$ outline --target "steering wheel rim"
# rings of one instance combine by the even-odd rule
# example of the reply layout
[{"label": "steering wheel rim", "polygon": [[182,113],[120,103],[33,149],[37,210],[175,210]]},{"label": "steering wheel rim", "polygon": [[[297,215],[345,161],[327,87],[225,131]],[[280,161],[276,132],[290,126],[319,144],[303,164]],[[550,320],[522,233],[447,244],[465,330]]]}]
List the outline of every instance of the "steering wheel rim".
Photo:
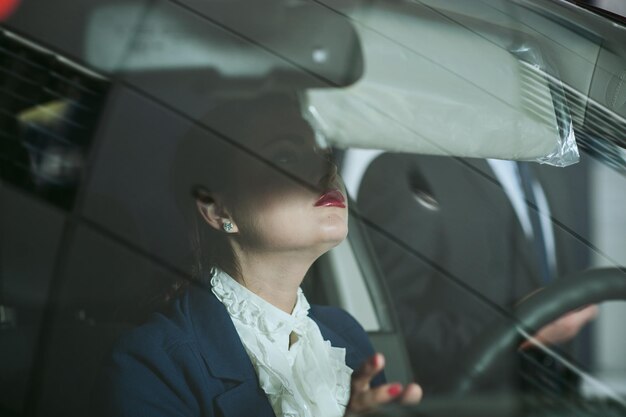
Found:
[{"label": "steering wheel rim", "polygon": [[472,347],[456,378],[452,378],[450,385],[450,393],[460,395],[467,393],[485,377],[502,358],[516,349],[520,342],[520,328],[529,334],[534,334],[537,330],[568,312],[585,305],[614,300],[626,300],[626,271],[622,268],[603,268],[588,270],[563,277],[556,282],[531,296],[519,305],[515,311],[513,321],[509,316],[499,322],[478,342]]}]

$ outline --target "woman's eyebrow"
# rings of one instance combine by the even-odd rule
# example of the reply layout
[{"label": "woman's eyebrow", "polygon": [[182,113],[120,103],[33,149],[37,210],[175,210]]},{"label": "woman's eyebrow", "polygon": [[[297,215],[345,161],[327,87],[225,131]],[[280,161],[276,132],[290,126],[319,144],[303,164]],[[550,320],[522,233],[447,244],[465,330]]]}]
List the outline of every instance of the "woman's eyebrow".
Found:
[{"label": "woman's eyebrow", "polygon": [[297,145],[305,145],[309,143],[313,144],[313,139],[307,139],[306,135],[298,134],[292,134],[286,133],[288,134],[281,135],[277,137],[274,137],[265,142],[263,146],[268,147],[275,144],[286,143]]}]

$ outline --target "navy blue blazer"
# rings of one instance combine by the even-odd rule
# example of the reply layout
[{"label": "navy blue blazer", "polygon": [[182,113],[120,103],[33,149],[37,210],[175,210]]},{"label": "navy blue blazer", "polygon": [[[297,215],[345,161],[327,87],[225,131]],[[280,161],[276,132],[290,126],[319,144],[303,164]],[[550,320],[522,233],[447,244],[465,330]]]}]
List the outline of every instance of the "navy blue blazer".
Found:
[{"label": "navy blue blazer", "polygon": [[[258,382],[257,376],[226,309],[210,290],[202,287],[192,287],[172,303],[167,313],[154,315],[149,322],[133,330],[118,341],[103,368],[94,390],[93,409],[95,415],[110,417],[171,417],[176,416],[271,417],[275,416],[268,400]],[[325,340],[329,340],[333,346],[346,348],[346,364],[355,370],[375,352],[366,333],[357,321],[342,309],[312,305],[309,315],[318,325]],[[383,383],[385,378],[382,373],[372,382],[373,386]]]}]

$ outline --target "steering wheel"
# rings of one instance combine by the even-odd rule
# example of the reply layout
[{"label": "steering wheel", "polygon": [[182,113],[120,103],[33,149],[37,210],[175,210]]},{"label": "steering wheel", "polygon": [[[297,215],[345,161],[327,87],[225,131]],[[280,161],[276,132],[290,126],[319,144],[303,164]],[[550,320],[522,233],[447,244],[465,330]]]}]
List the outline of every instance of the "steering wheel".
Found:
[{"label": "steering wheel", "polygon": [[[388,417],[447,416],[451,415],[468,416],[485,416],[518,415],[518,405],[506,398],[493,397],[486,401],[472,402],[468,393],[482,382],[504,357],[517,349],[521,340],[520,329],[530,334],[563,315],[581,306],[612,300],[626,300],[626,268],[614,268],[594,269],[566,276],[528,298],[518,306],[513,317],[506,317],[495,325],[472,349],[464,361],[460,372],[453,378],[443,402],[437,399],[424,401],[414,406],[403,406],[399,404],[392,404],[379,408],[372,413],[370,417]],[[604,407],[605,413],[583,415],[623,415],[623,408],[619,405],[621,414],[616,414],[614,409]]]},{"label": "steering wheel", "polygon": [[551,285],[531,296],[518,306],[514,314],[515,320],[508,317],[499,322],[478,342],[473,346],[465,360],[457,377],[452,379],[450,386],[450,393],[460,395],[467,393],[480,383],[501,359],[515,350],[520,342],[520,329],[529,334],[534,334],[537,330],[566,313],[582,306],[612,300],[626,300],[626,270],[622,268],[605,268],[589,270],[564,277]]}]

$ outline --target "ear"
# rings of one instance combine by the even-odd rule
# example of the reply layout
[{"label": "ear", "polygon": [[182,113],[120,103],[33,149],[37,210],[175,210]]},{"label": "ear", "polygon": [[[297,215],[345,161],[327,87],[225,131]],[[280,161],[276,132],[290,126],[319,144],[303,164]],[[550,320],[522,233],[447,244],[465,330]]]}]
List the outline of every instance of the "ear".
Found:
[{"label": "ear", "polygon": [[203,218],[207,223],[210,226],[216,230],[232,234],[238,232],[238,228],[234,221],[230,217],[223,206],[220,202],[219,199],[207,193],[196,197],[196,205]]}]

